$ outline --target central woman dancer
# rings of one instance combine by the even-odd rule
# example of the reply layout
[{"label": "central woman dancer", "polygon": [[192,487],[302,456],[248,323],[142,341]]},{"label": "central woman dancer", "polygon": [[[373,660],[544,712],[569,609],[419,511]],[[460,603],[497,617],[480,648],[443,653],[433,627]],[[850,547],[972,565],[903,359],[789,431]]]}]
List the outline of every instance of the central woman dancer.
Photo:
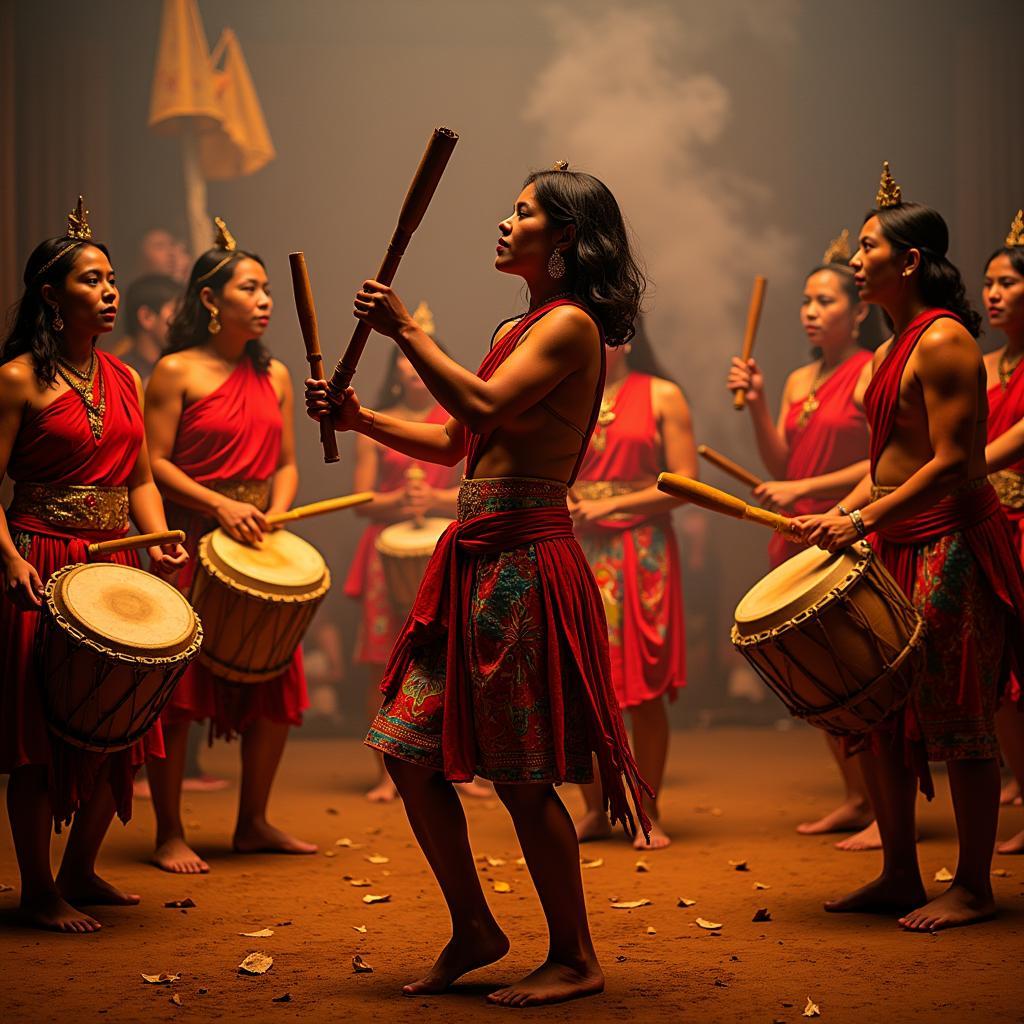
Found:
[{"label": "central woman dancer", "polygon": [[368,280],[355,298],[355,316],[395,341],[452,419],[441,425],[410,423],[362,407],[352,388],[333,406],[324,381],[306,381],[310,416],[331,415],[337,430],[356,430],[418,459],[452,465],[467,457],[457,523],[441,538],[383,679],[384,702],[366,741],[383,752],[415,833],[443,892],[452,918],[452,937],[427,975],[402,990],[410,996],[441,992],[466,973],[502,958],[510,946],[488,907],[477,873],[462,807],[451,783],[489,778],[510,813],[548,924],[550,949],[544,964],[517,983],[490,994],[489,1001],[514,1007],[550,1003],[598,993],[605,984],[589,932],[574,825],[552,785],[591,781],[595,752],[611,817],[636,832],[625,790],[628,786],[644,833],[650,825],[639,803],[644,784],[631,757],[611,681],[607,634],[600,593],[574,533],[566,501],[597,420],[605,374],[604,337],[629,342],[645,286],[619,208],[606,185],[561,163],[554,170],[531,173],[500,230],[495,267],[525,280],[531,297],[527,314],[501,325],[477,375],[451,360],[416,324],[393,290]]}]

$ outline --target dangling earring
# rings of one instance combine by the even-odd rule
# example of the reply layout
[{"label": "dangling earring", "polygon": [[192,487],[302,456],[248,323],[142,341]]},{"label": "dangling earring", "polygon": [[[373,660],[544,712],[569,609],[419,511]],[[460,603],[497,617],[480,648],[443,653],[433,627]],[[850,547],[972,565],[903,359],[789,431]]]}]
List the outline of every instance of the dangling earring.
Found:
[{"label": "dangling earring", "polygon": [[65,325],[58,307],[53,307],[53,320],[52,325],[54,330],[59,333],[63,331]]},{"label": "dangling earring", "polygon": [[401,384],[397,381],[391,385],[390,392],[392,396],[397,398],[401,395],[402,391]]},{"label": "dangling earring", "polygon": [[547,263],[547,272],[552,279],[558,280],[564,277],[566,272],[566,265],[561,252],[556,247],[551,254]]},{"label": "dangling earring", "polygon": [[210,314],[210,321],[208,327],[208,333],[215,335],[221,331],[221,324],[219,320],[219,311],[215,307]]}]

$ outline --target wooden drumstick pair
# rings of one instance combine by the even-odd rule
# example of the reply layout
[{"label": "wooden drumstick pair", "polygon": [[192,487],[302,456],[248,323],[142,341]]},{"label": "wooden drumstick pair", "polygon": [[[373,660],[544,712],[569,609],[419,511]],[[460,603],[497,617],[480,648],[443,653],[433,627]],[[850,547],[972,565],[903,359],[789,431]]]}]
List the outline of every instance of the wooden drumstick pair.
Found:
[{"label": "wooden drumstick pair", "polygon": [[772,528],[778,532],[798,536],[797,531],[791,519],[758,507],[749,505],[740,498],[701,482],[681,475],[666,472],[659,475],[657,485],[663,492],[688,501],[711,511]]}]

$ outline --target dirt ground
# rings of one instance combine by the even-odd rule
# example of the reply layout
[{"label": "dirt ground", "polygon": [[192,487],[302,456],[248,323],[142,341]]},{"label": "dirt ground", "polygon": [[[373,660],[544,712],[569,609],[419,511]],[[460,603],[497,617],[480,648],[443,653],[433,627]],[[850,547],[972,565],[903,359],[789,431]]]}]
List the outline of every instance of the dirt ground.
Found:
[{"label": "dirt ground", "polygon": [[[446,914],[399,806],[371,806],[361,797],[370,777],[368,758],[353,740],[295,740],[287,752],[272,804],[274,821],[321,846],[314,857],[232,856],[228,848],[236,790],[189,797],[187,815],[196,844],[213,866],[209,876],[178,879],[144,864],[152,836],[151,809],[141,802],[129,827],[114,826],[102,857],[102,869],[114,882],[143,896],[141,907],[100,912],[104,930],[93,936],[64,936],[20,930],[13,918],[16,892],[0,894],[0,1018],[4,1021],[407,1020],[474,1021],[508,1012],[483,1003],[486,992],[523,974],[542,958],[545,948],[541,914],[507,817],[496,800],[467,801],[471,832],[484,880],[509,882],[512,892],[489,896],[514,945],[509,955],[443,997],[403,999],[398,987],[426,967],[448,936]],[[803,728],[787,732],[735,730],[675,733],[664,820],[676,841],[669,850],[639,855],[621,839],[586,845],[583,854],[604,864],[584,871],[593,931],[609,984],[603,997],[525,1012],[554,1021],[586,1018],[589,1022],[663,1018],[713,1022],[796,1022],[811,998],[826,1022],[945,1021],[1024,1022],[1024,860],[1000,857],[994,882],[1002,914],[990,924],[928,936],[903,934],[891,919],[824,915],[820,902],[871,877],[879,855],[837,853],[826,838],[800,838],[792,825],[831,806],[837,785],[818,736]],[[939,779],[940,797],[922,809],[921,860],[930,890],[937,870],[955,867],[954,832],[944,780]],[[238,750],[221,745],[205,756],[206,768],[236,779]],[[242,976],[236,966],[253,950],[270,953],[274,966],[263,976]],[[7,826],[0,839],[0,883],[18,884]],[[1024,811],[1004,811],[1001,836],[1021,828]],[[174,985],[146,985],[140,974],[181,973]],[[613,909],[611,900],[651,902],[640,910]],[[166,909],[165,901],[194,899],[194,910]],[[353,972],[356,953],[374,968],[372,973]],[[722,925],[713,933],[695,925],[697,916]],[[390,902],[364,905],[366,894],[390,895]],[[275,934],[254,940],[238,934],[265,928]],[[370,887],[352,887],[345,876],[372,879]],[[770,911],[770,923],[751,921],[760,907]],[[574,813],[581,801],[568,786],[565,796]],[[642,855],[650,870],[636,870]]]}]

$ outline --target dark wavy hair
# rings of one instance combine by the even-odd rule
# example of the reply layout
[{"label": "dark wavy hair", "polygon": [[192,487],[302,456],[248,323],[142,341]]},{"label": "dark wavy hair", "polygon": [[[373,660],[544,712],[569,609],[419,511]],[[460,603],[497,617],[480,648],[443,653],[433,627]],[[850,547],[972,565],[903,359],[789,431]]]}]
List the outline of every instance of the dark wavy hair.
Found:
[{"label": "dark wavy hair", "polygon": [[[868,312],[859,329],[857,340],[859,346],[873,352],[889,337],[891,330],[885,323],[885,315],[881,308],[874,305],[868,305]],[[805,277],[805,281],[815,274],[825,271],[832,272],[837,278],[844,294],[853,308],[862,302],[855,282],[853,269],[846,263],[839,260],[820,264],[810,270]],[[814,358],[820,358],[822,352],[815,346],[811,351]]]},{"label": "dark wavy hair", "polygon": [[[24,293],[9,312],[7,333],[0,345],[0,365],[24,353],[31,354],[36,379],[48,388],[56,382],[59,338],[52,328],[52,311],[43,298],[42,289],[46,283],[56,288],[63,287],[83,249],[90,246],[99,250],[110,260],[110,255],[106,245],[93,240],[76,242],[66,236],[45,240],[36,247],[29,257],[23,273]],[[39,272],[64,248],[69,248],[43,273]]]},{"label": "dark wavy hair", "polygon": [[[265,268],[264,260],[257,254],[239,249],[232,252],[226,262],[210,276],[205,278],[227,256],[223,248],[212,248],[203,253],[193,265],[185,293],[168,327],[168,338],[164,356],[206,343],[211,316],[200,297],[201,290],[208,287],[218,295],[230,280],[239,261],[243,259],[252,259]],[[269,372],[271,354],[259,339],[250,339],[246,346],[246,354],[259,372]]]},{"label": "dark wavy hair", "polygon": [[1010,261],[1012,267],[1017,274],[1024,276],[1024,246],[1002,246],[993,252],[985,262],[984,266],[985,272],[992,261],[1001,256],[1006,256]]},{"label": "dark wavy hair", "polygon": [[878,218],[885,237],[897,251],[919,250],[922,260],[916,273],[917,287],[922,300],[928,307],[948,309],[960,318],[971,335],[977,338],[980,332],[981,316],[970,304],[960,272],[947,258],[949,239],[948,227],[942,216],[935,210],[922,204],[908,202],[887,208],[870,210],[865,217],[865,222],[873,216]]},{"label": "dark wavy hair", "polygon": [[584,172],[565,170],[532,171],[522,186],[534,185],[538,202],[551,222],[559,226],[574,225],[576,230],[573,244],[564,254],[568,268],[567,282],[572,292],[593,314],[602,327],[608,344],[621,345],[631,340],[635,333],[635,324],[646,288],[645,275],[635,254],[618,204],[610,190],[597,178]]}]

